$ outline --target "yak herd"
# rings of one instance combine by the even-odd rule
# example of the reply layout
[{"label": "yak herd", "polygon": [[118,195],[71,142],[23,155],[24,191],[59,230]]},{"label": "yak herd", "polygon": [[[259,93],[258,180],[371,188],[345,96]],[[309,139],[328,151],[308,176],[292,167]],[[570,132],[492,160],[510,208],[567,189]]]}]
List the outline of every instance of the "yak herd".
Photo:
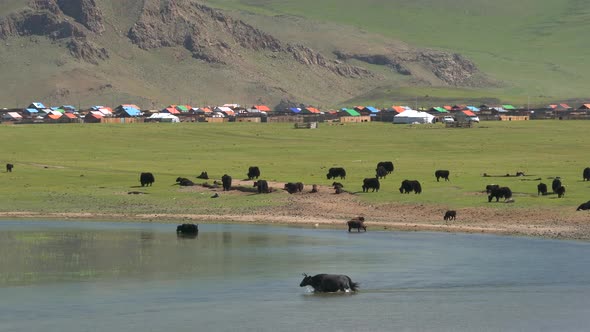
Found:
[{"label": "yak herd", "polygon": [[[377,164],[374,177],[363,178],[361,188],[363,193],[378,192],[381,186],[380,180],[384,179],[396,169],[392,161],[382,161]],[[513,192],[509,187],[492,184],[485,187],[489,202],[499,202],[501,198],[506,202],[513,202]],[[261,173],[258,166],[250,166],[246,175],[248,180],[254,180],[253,186],[258,194],[270,193],[274,190],[269,187],[268,181],[259,179]],[[565,197],[566,189],[562,183],[560,177],[556,177],[552,180],[550,193],[547,183],[539,183],[537,187],[537,195],[543,195],[556,194],[558,198]],[[422,184],[417,180],[404,179],[399,188],[400,193],[405,194],[413,193],[418,194],[422,193]],[[347,173],[343,167],[333,167],[328,169],[326,179],[345,180]],[[301,182],[289,182],[284,184],[283,189],[290,194],[302,193],[305,185]],[[148,172],[140,173],[140,186],[151,186],[155,181],[154,175]],[[438,183],[442,178],[445,182],[450,180],[450,170],[438,170],[433,173]],[[224,192],[232,189],[232,177],[226,174],[221,177],[221,183]],[[348,222],[349,232],[352,228],[367,230],[363,220],[354,219]],[[178,177],[175,184],[182,186],[192,186],[196,184],[188,178]],[[345,192],[343,183],[334,181],[332,185],[335,195]],[[443,217],[445,221],[456,219],[456,211],[450,209]],[[590,166],[583,170],[583,181],[590,181]],[[590,201],[580,205],[576,210],[590,210]],[[209,179],[207,172],[203,172],[196,178]],[[12,172],[13,164],[6,164],[6,172]],[[318,186],[314,184],[310,193],[318,192]],[[516,174],[523,177],[524,173],[520,172]]]}]

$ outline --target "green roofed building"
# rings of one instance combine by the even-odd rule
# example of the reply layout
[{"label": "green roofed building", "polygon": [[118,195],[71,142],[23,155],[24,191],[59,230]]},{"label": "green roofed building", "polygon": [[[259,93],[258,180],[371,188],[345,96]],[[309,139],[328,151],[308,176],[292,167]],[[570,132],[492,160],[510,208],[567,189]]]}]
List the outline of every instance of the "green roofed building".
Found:
[{"label": "green roofed building", "polygon": [[185,113],[189,111],[189,108],[187,106],[183,105],[177,105],[176,108],[179,111]]},{"label": "green roofed building", "polygon": [[512,105],[506,104],[508,105],[502,105],[502,108],[506,110],[515,110],[516,108]]},{"label": "green roofed building", "polygon": [[353,109],[344,108],[340,110],[342,112],[344,116],[361,116],[361,114],[355,110]]}]

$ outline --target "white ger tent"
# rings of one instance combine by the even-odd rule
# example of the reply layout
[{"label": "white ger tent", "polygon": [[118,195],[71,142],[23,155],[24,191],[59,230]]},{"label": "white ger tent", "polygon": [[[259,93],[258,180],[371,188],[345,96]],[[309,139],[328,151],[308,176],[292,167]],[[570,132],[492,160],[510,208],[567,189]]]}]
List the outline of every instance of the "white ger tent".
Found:
[{"label": "white ger tent", "polygon": [[151,119],[153,120],[151,121],[167,122],[171,122],[175,123],[179,122],[179,118],[176,116],[172,114],[168,113],[154,113],[148,118]]},{"label": "white ger tent", "polygon": [[412,110],[407,110],[393,117],[393,124],[403,124],[422,123],[420,124],[428,123],[432,123],[435,117],[429,113]]}]

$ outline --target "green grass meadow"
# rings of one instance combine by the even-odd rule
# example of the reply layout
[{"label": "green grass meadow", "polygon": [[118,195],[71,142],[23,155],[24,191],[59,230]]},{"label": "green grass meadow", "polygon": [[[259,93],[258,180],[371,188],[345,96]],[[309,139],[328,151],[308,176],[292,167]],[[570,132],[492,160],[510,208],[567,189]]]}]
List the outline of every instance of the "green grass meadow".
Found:
[{"label": "green grass meadow", "polygon": [[[582,169],[590,165],[586,147],[590,121],[516,121],[511,122],[483,122],[473,128],[446,128],[442,125],[395,125],[388,123],[370,123],[335,125],[321,124],[317,130],[294,129],[290,124],[242,123],[209,124],[205,123],[105,125],[101,124],[27,125],[0,126],[0,138],[3,143],[0,162],[9,162],[15,165],[13,173],[0,172],[0,211],[137,213],[243,213],[267,206],[285,204],[288,195],[283,191],[267,195],[225,195],[213,200],[208,192],[201,193],[174,186],[176,177],[187,177],[198,183],[204,181],[195,178],[202,171],[207,171],[212,181],[227,173],[235,179],[245,179],[248,166],[256,165],[260,167],[263,179],[282,182],[301,181],[307,184],[329,185],[333,180],[326,180],[327,167],[342,166],[347,170],[347,179],[341,181],[349,192],[360,192],[363,178],[374,176],[376,162],[391,160],[397,169],[382,182],[379,193],[357,193],[364,201],[378,203],[440,204],[455,208],[485,206],[501,208],[568,206],[576,207],[590,198],[590,183],[582,182]],[[516,204],[490,204],[481,192],[490,182],[510,186],[515,193]],[[537,198],[535,179],[540,177],[549,187],[553,176],[560,176],[567,189],[566,198],[558,199],[553,195]],[[423,194],[401,195],[398,190],[402,179],[416,179],[422,182]],[[139,172],[152,172],[157,180],[152,187],[139,188]],[[433,174],[436,169],[451,170],[451,181],[437,183]],[[526,177],[501,177],[506,173],[514,174],[518,171],[525,171]],[[145,191],[149,195],[127,195],[128,191]],[[482,173],[501,176],[485,178]]]}]

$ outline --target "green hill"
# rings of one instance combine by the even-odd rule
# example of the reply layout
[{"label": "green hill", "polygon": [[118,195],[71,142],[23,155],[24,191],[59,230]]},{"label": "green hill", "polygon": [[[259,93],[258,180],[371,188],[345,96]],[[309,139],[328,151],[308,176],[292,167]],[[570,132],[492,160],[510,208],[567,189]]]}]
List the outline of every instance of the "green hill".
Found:
[{"label": "green hill", "polygon": [[544,104],[552,100],[582,100],[586,95],[585,78],[590,72],[584,60],[590,49],[582,40],[590,11],[579,1],[465,1],[461,0],[373,1],[318,1],[214,0],[198,3],[188,0],[83,0],[76,2],[53,0],[4,0],[0,5],[0,64],[4,83],[0,93],[0,107],[22,107],[34,99],[53,104],[71,103],[76,105],[136,103],[145,108],[157,108],[170,104],[187,103],[197,105],[229,103],[277,105],[280,101],[310,104],[325,108],[359,103],[377,105],[435,103],[470,101]]},{"label": "green hill", "polygon": [[410,43],[416,46],[441,48],[462,54],[473,60],[482,71],[504,83],[507,88],[500,95],[522,102],[529,96],[534,100],[588,97],[586,81],[590,74],[590,66],[586,60],[590,54],[590,47],[584,40],[590,25],[590,7],[585,1],[571,0],[524,0],[520,1],[500,0],[493,1],[481,0],[468,1],[464,0],[377,0],[368,2],[349,0],[326,0],[322,1],[302,0],[269,1],[261,0],[210,0],[207,2],[228,9],[237,9],[265,15],[295,15],[321,21],[335,22]]}]

